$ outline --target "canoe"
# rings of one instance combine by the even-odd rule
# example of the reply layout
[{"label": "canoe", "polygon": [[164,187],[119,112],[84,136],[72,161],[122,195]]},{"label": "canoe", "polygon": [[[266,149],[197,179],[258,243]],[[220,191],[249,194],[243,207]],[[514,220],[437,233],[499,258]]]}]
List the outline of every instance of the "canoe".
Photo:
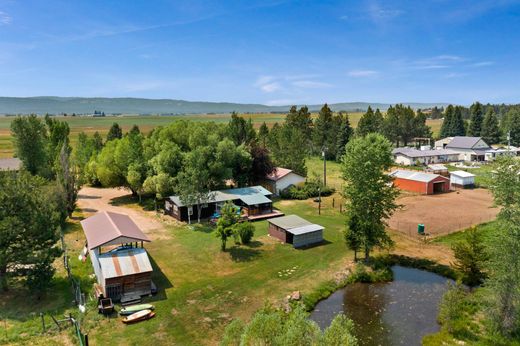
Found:
[{"label": "canoe", "polygon": [[122,322],[126,324],[134,323],[142,321],[147,320],[154,317],[155,313],[148,309],[147,309],[135,313],[128,316],[123,319]]},{"label": "canoe", "polygon": [[133,305],[125,307],[123,307],[120,311],[120,315],[130,315],[143,310],[154,310],[154,306],[150,304],[136,304],[138,305]]}]

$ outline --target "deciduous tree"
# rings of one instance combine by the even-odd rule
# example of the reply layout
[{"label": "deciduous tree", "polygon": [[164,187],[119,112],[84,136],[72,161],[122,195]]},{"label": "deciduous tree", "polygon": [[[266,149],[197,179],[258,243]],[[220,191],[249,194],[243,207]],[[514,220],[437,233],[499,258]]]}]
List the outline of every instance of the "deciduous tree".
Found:
[{"label": "deciduous tree", "polygon": [[342,171],[345,182],[344,195],[346,199],[346,207],[350,217],[355,217],[360,230],[361,238],[365,254],[365,261],[369,258],[371,250],[375,247],[385,247],[390,246],[392,242],[385,229],[385,222],[398,206],[394,201],[399,193],[391,184],[391,179],[386,173],[393,164],[390,142],[380,134],[370,134],[365,137],[359,137],[347,143],[346,153],[342,161]]}]

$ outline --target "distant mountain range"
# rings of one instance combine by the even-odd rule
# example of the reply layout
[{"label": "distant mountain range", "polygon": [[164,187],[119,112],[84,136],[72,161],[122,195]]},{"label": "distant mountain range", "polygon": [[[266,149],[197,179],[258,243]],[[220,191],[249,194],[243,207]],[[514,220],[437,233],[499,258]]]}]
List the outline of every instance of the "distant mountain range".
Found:
[{"label": "distant mountain range", "polygon": [[[229,113],[233,111],[240,113],[258,113],[287,112],[291,105],[279,106],[270,106],[259,104],[248,104],[217,102],[201,102],[167,99],[123,98],[97,98],[41,96],[43,97],[0,97],[0,114],[59,114],[63,113],[92,114],[97,111],[107,114],[140,114],[161,115],[223,113]],[[330,104],[331,109],[335,111],[365,111],[369,106],[383,110],[387,109],[391,104],[383,103],[351,102]],[[415,109],[419,108],[423,109],[438,106],[446,106],[446,103],[403,103]],[[318,111],[323,105],[308,105],[310,111]]]}]

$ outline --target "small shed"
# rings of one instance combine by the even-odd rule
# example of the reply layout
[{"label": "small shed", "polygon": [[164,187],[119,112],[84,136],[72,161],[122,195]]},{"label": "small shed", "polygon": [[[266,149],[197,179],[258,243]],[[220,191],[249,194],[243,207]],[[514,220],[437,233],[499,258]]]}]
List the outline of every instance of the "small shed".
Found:
[{"label": "small shed", "polygon": [[265,187],[270,191],[275,194],[280,194],[280,192],[291,186],[306,182],[306,178],[296,173],[290,169],[279,167],[275,167],[273,172],[266,176]]},{"label": "small shed", "polygon": [[324,227],[320,225],[314,224],[296,215],[288,215],[282,217],[274,218],[268,220],[269,226],[269,230],[268,228],[269,235],[275,237],[283,242],[292,244],[294,248],[297,248],[319,243],[323,241],[323,233]]},{"label": "small shed", "polygon": [[428,173],[404,170],[397,170],[389,174],[393,179],[394,186],[404,190],[428,195],[438,193],[448,192],[450,188],[450,180],[447,178],[437,174]]},{"label": "small shed", "polygon": [[87,238],[87,247],[96,276],[104,297],[111,298],[116,301],[126,296],[139,296],[151,294],[152,286],[151,276],[153,269],[147,253],[143,246],[143,242],[150,242],[148,238],[127,215],[103,211],[80,222]]},{"label": "small shed", "polygon": [[444,176],[449,176],[449,172],[447,167],[445,165],[441,164],[431,164],[427,166],[428,167],[424,170],[428,173],[438,174]]},{"label": "small shed", "polygon": [[450,173],[450,178],[451,186],[454,188],[473,188],[475,185],[475,175],[471,173],[464,171],[454,171]]}]

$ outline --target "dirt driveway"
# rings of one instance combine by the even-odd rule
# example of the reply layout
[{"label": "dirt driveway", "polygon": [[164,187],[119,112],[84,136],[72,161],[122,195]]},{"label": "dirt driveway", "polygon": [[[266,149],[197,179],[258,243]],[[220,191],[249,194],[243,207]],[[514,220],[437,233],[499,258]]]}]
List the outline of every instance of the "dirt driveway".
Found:
[{"label": "dirt driveway", "polygon": [[413,235],[417,234],[417,224],[421,223],[425,224],[426,232],[432,235],[437,235],[446,234],[495,219],[499,209],[493,207],[493,198],[490,192],[484,189],[474,189],[472,190],[463,190],[435,195],[417,195],[402,197],[397,202],[405,206],[393,215],[389,222],[390,228],[403,232],[409,235]]},{"label": "dirt driveway", "polygon": [[78,198],[78,207],[82,210],[85,218],[99,211],[109,211],[128,215],[138,226],[141,230],[153,239],[158,237],[165,232],[164,226],[156,216],[154,212],[147,212],[140,209],[129,206],[121,205],[114,205],[119,198],[129,195],[130,191],[125,189],[109,188],[102,188],[84,187],[79,191]]}]

